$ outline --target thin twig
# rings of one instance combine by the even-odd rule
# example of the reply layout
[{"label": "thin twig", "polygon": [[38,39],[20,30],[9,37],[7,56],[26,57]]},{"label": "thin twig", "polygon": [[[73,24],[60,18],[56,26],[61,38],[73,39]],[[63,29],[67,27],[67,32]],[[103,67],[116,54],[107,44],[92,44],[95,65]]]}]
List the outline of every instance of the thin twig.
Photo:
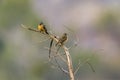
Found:
[{"label": "thin twig", "polygon": [[58,48],[56,52],[56,55],[61,47],[61,44],[59,47],[58,45]]},{"label": "thin twig", "polygon": [[[60,53],[56,54],[54,53],[55,55],[54,54],[53,58],[58,56],[58,57],[62,58],[60,59],[62,60],[66,63],[67,62],[65,58],[64,60],[64,58]],[[52,52],[56,52],[55,50],[51,49]],[[49,48],[47,47],[44,48],[49,50]],[[52,57],[51,56],[51,58],[52,58]]]},{"label": "thin twig", "polygon": [[76,70],[74,71],[74,75],[76,75],[76,73],[77,73],[79,69],[81,64],[80,61],[81,60],[79,60]]},{"label": "thin twig", "polygon": [[89,64],[88,60],[86,63],[89,65],[93,72],[95,72],[95,70],[91,64],[90,62]]},{"label": "thin twig", "polygon": [[90,59],[89,58],[85,61],[84,62],[85,64],[86,62],[94,73],[95,71],[95,70],[92,65],[89,61]]},{"label": "thin twig", "polygon": [[60,66],[56,58],[54,58],[56,63],[57,63],[59,69],[65,73],[65,74],[69,74],[69,72]]},{"label": "thin twig", "polygon": [[[92,64],[88,62],[89,60],[89,58],[87,59],[83,62],[83,64],[87,63],[92,70],[94,73],[95,71],[92,65],[90,65]],[[75,76],[76,74],[80,68],[80,64],[81,66],[83,65],[81,64],[80,63],[80,59],[78,65],[78,66],[75,71],[74,74]]]},{"label": "thin twig", "polygon": [[24,26],[26,25],[21,24],[22,27],[29,30],[36,32],[41,32],[37,30],[29,27]]}]

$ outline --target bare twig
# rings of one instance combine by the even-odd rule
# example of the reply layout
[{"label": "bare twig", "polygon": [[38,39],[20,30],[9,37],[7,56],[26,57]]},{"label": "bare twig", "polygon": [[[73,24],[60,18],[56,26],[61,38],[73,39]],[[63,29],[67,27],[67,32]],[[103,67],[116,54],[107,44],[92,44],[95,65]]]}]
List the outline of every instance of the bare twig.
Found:
[{"label": "bare twig", "polygon": [[61,67],[56,58],[54,58],[56,63],[56,64],[52,62],[50,62],[54,67],[58,68],[64,73],[68,75],[70,73],[68,71]]},{"label": "bare twig", "polygon": [[88,60],[86,63],[89,65],[93,72],[95,72],[95,70],[91,64],[90,62],[89,64]]},{"label": "bare twig", "polygon": [[65,74],[69,74],[69,72],[60,66],[56,58],[54,58],[56,63],[57,63],[59,69],[65,73]]},{"label": "bare twig", "polygon": [[79,69],[81,64],[80,61],[81,60],[79,60],[76,70],[74,71],[74,75],[76,75],[76,73],[77,73]]},{"label": "bare twig", "polygon": [[62,46],[58,46],[58,48],[56,52],[56,54],[57,54],[59,50],[61,47]]},{"label": "bare twig", "polygon": [[[58,56],[58,57],[62,58],[60,59],[62,60],[66,63],[67,62],[65,58],[61,55],[64,55],[62,54],[57,53],[59,54],[55,54],[57,52],[55,50],[51,49],[52,52],[54,52],[55,55],[53,56],[51,56],[51,58],[54,57],[53,58]],[[47,47],[44,48],[49,50],[49,48]]]},{"label": "bare twig", "polygon": [[26,25],[21,24],[22,27],[29,30],[36,32],[41,32],[39,31],[29,27],[24,26]]},{"label": "bare twig", "polygon": [[89,58],[85,60],[84,63],[87,63],[93,72],[95,72],[95,70],[92,65],[89,61],[90,59]]},{"label": "bare twig", "polygon": [[[87,63],[92,70],[94,73],[95,71],[92,65],[90,65],[92,64],[88,62],[89,60],[89,58],[87,59],[82,63],[85,64]],[[78,71],[81,65],[82,67],[82,64],[80,63],[80,59],[77,67],[74,73],[75,76]]]},{"label": "bare twig", "polygon": [[70,55],[70,54],[67,47],[63,45],[64,46],[62,46],[66,55],[68,68],[69,72],[70,80],[74,80],[74,76],[73,69],[72,61]]}]

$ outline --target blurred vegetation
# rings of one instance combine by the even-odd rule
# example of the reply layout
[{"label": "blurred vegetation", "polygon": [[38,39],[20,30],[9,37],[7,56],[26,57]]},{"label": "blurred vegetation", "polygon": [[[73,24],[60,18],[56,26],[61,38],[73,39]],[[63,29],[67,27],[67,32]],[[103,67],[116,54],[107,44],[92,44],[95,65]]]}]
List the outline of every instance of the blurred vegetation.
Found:
[{"label": "blurred vegetation", "polygon": [[[52,68],[52,64],[48,62],[48,51],[44,49],[44,47],[42,46],[48,47],[49,41],[46,41],[42,43],[39,41],[44,41],[42,40],[47,39],[46,36],[40,35],[39,33],[35,33],[21,28],[21,24],[24,24],[31,27],[36,28],[37,24],[41,21],[45,21],[46,24],[47,22],[41,17],[36,16],[34,12],[33,13],[31,5],[30,0],[0,0],[0,80],[67,80],[67,79],[66,75],[62,73],[63,72],[55,68]],[[112,66],[112,68],[108,68],[109,66],[110,65],[100,62],[100,58],[96,53],[96,52],[89,50],[83,50],[79,48],[73,47],[75,49],[70,49],[74,67],[76,67],[80,59],[81,65],[77,77],[81,79],[83,77],[88,77],[89,79],[89,75],[96,76],[91,70],[88,65],[84,63],[88,58],[90,60],[89,61],[93,66],[97,72],[101,73],[97,75],[99,75],[103,77],[99,79],[108,80],[114,80],[116,76],[118,79],[115,80],[119,80],[120,78],[119,79],[120,70],[114,66],[114,70]],[[120,47],[120,37],[119,39],[120,33],[120,25],[119,23],[120,19],[120,15],[115,13],[114,14],[112,10],[102,14],[98,22],[95,22],[98,27],[97,28],[98,32],[102,33],[107,32],[113,38],[114,38],[119,45]],[[72,42],[75,36],[70,36],[71,40]],[[68,45],[72,45],[74,44],[68,41]],[[110,77],[112,78],[107,78]]]},{"label": "blurred vegetation", "polygon": [[3,27],[4,29],[7,28],[5,29],[10,29],[15,26],[19,24],[24,23],[22,24],[26,23],[30,25],[34,25],[34,24],[38,23],[38,19],[37,16],[35,16],[33,12],[31,10],[30,3],[29,5],[29,0],[22,0],[18,1],[14,0],[2,0],[0,4],[1,4],[0,7],[0,27]]},{"label": "blurred vegetation", "polygon": [[[32,11],[29,1],[30,0],[18,0],[20,1],[14,0],[1,0],[0,3],[0,56],[0,80],[41,80],[39,79],[44,80],[39,77],[45,73],[48,67],[44,67],[48,65],[42,62],[38,62],[41,60],[33,59],[32,62],[29,56],[31,54],[28,54],[28,57],[23,55],[22,51],[18,49],[22,48],[24,46],[23,44],[19,45],[20,44],[18,40],[17,44],[13,43],[15,41],[12,41],[13,35],[16,34],[16,29],[18,33],[21,30],[17,30],[16,27],[19,29],[20,29],[21,24],[28,24],[32,26],[38,26],[35,24],[38,24],[40,20],[39,19]],[[31,61],[31,64],[28,63],[30,63],[29,60]],[[34,76],[39,75],[36,77]],[[26,39],[28,40],[27,37]],[[23,53],[25,53],[26,51]],[[29,53],[28,51],[27,53]],[[25,66],[24,64],[25,62]]]},{"label": "blurred vegetation", "polygon": [[99,23],[96,25],[100,27],[96,27],[99,28],[97,30],[101,33],[107,34],[109,36],[113,39],[115,40],[115,41],[118,45],[120,48],[120,22],[119,24],[120,19],[120,15],[119,14],[118,15],[119,11],[115,12],[111,10],[108,10],[104,12],[101,16],[97,23]]}]

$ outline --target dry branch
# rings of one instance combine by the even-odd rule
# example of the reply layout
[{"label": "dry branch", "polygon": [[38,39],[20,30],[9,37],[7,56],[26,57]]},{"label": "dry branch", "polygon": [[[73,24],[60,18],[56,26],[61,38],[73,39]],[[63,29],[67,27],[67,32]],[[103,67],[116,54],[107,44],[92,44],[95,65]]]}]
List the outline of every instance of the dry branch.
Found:
[{"label": "dry branch", "polygon": [[[68,72],[69,74],[70,80],[74,80],[74,76],[73,69],[72,60],[70,56],[70,54],[68,48],[64,45],[62,45],[62,47],[64,50],[66,57],[67,64],[68,68]],[[55,41],[58,42],[59,40],[55,37],[57,36],[52,35],[54,34],[49,34],[49,37]],[[24,28],[35,32],[39,32],[40,31],[30,28],[29,28],[23,25],[20,25]],[[63,70],[62,67],[61,69]],[[60,67],[59,66],[59,68],[60,68]]]}]

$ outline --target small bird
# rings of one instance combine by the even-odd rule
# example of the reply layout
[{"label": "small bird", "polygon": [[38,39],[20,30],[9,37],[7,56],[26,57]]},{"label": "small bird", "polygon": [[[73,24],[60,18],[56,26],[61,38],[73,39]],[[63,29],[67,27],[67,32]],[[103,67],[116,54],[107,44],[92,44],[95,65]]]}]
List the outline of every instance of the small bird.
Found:
[{"label": "small bird", "polygon": [[47,30],[44,24],[41,22],[38,26],[38,30],[42,33],[49,34],[47,31]]},{"label": "small bird", "polygon": [[59,39],[57,43],[56,42],[56,47],[59,43],[59,45],[63,45],[67,40],[67,33],[64,33],[62,37],[60,38]]},{"label": "small bird", "polygon": [[57,43],[56,42],[56,47],[59,43],[59,46],[56,53],[56,55],[62,45],[65,45],[63,44],[67,41],[68,37],[67,39],[67,33],[64,33],[62,37],[60,38],[59,39]]}]

